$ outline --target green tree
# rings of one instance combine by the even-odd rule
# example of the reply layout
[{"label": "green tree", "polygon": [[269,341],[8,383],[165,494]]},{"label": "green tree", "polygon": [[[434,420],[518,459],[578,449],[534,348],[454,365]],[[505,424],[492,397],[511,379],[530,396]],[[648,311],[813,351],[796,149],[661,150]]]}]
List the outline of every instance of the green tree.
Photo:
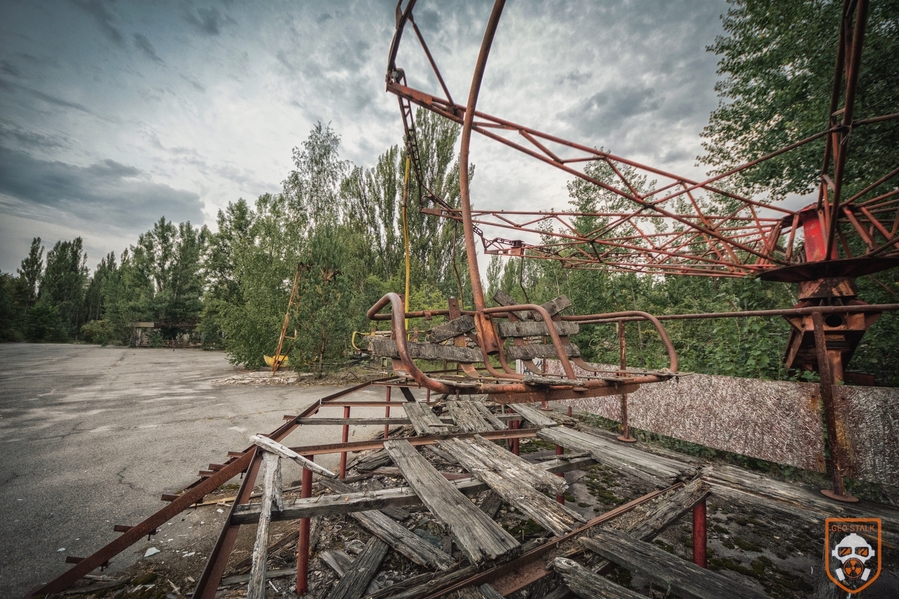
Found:
[{"label": "green tree", "polygon": [[[45,270],[40,287],[38,305],[45,306],[39,311],[42,317],[48,317],[55,310],[60,320],[62,334],[67,337],[76,337],[84,320],[84,298],[89,271],[86,265],[87,256],[84,252],[82,239],[79,237],[72,241],[58,241],[47,254]],[[39,327],[41,334],[40,339],[46,339],[45,327]]]},{"label": "green tree", "polygon": [[[699,160],[720,172],[762,156],[827,128],[842,3],[835,0],[798,0],[793,2],[729,0],[731,6],[723,20],[724,34],[708,49],[719,55],[719,74],[724,77],[715,85],[721,101],[703,132],[705,153]],[[855,107],[856,119],[895,113],[899,100],[896,82],[899,78],[899,0],[871,2]],[[746,192],[766,191],[776,200],[790,193],[807,193],[817,183],[823,152],[823,139],[746,170],[737,183]],[[881,177],[899,164],[899,120],[857,127],[853,130],[845,180],[848,194]]]},{"label": "green tree", "polygon": [[32,306],[37,300],[43,269],[43,258],[44,248],[41,244],[41,237],[35,237],[32,241],[28,256],[22,260],[20,269],[18,269],[19,276],[23,281],[28,293],[27,302]]}]

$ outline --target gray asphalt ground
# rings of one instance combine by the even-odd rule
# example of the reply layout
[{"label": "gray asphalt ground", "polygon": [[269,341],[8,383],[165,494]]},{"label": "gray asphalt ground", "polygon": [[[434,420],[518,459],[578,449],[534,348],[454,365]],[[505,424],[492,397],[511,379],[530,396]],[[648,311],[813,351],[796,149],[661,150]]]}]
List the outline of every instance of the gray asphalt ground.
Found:
[{"label": "gray asphalt ground", "polygon": [[[215,382],[244,373],[229,364],[224,353],[195,350],[145,349],[75,345],[0,344],[0,504],[4,512],[0,522],[0,598],[16,597],[66,571],[65,555],[87,556],[118,536],[112,529],[113,524],[136,524],[165,505],[159,494],[177,491],[196,480],[198,470],[223,461],[227,451],[247,448],[252,434],[270,432],[283,423],[283,414],[293,414],[340,388],[287,385],[226,385]],[[286,439],[289,445],[339,442],[340,427],[306,427]],[[146,550],[141,544],[120,555],[112,564],[112,572],[131,566]],[[350,440],[369,438],[379,427],[352,427]],[[299,468],[289,462],[284,465],[284,484],[300,479]],[[358,391],[356,399],[383,400],[383,388]],[[383,408],[356,409],[351,416],[383,415]],[[342,417],[342,409],[323,410],[320,416]],[[321,462],[333,469],[337,457]]]}]

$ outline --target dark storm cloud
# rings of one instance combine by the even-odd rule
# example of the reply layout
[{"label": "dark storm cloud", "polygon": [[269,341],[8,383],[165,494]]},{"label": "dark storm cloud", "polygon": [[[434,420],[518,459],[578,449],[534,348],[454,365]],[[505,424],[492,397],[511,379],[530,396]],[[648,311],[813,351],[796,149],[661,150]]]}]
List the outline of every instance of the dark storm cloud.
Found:
[{"label": "dark storm cloud", "polygon": [[22,78],[22,72],[14,65],[7,60],[0,60],[0,73],[2,73],[13,76],[18,78]]},{"label": "dark storm cloud", "polygon": [[195,14],[189,10],[185,10],[183,14],[184,20],[191,25],[198,31],[206,35],[212,36],[220,34],[221,24],[233,21],[219,12],[217,8],[213,7],[211,8],[201,8],[197,9]]},{"label": "dark storm cloud", "polygon": [[98,25],[105,36],[112,41],[120,46],[124,45],[124,38],[120,30],[115,23],[115,18],[108,8],[106,4],[100,0],[68,0],[90,16]]},{"label": "dark storm cloud", "polygon": [[656,111],[660,106],[660,99],[657,92],[651,88],[625,85],[621,87],[603,90],[581,101],[572,108],[561,113],[561,117],[571,128],[590,134],[615,132],[625,125],[628,118]]},{"label": "dark storm cloud", "polygon": [[16,93],[20,92],[54,105],[67,108],[72,108],[88,114],[93,114],[88,108],[81,104],[65,100],[45,93],[35,89],[0,78],[0,90],[12,93]]},{"label": "dark storm cloud", "polygon": [[86,167],[82,167],[58,161],[46,161],[35,158],[26,153],[0,146],[0,192],[17,199],[28,207],[31,213],[40,213],[40,207],[57,210],[98,227],[111,226],[127,229],[140,230],[163,214],[176,222],[188,220],[201,223],[203,219],[199,197],[196,193],[175,189],[169,186],[145,180],[140,169],[108,159]]},{"label": "dark storm cloud", "polygon": [[134,45],[140,50],[149,58],[155,62],[161,64],[164,62],[162,60],[157,54],[153,46],[148,38],[141,34],[135,33],[133,36]]},{"label": "dark storm cloud", "polygon": [[47,135],[39,132],[27,130],[13,124],[5,123],[0,123],[0,139],[12,139],[24,146],[43,150],[65,148],[71,145],[68,139]]}]

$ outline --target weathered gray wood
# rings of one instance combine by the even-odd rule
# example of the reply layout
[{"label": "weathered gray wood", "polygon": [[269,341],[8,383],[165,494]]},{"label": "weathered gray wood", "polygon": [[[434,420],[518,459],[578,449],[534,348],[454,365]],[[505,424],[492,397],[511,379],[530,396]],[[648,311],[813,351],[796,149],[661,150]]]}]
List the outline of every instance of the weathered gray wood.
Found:
[{"label": "weathered gray wood", "polygon": [[494,492],[490,491],[484,499],[479,507],[486,514],[492,519],[495,518],[503,503],[502,498]]},{"label": "weathered gray wood", "polygon": [[479,589],[484,599],[503,599],[503,596],[498,593],[490,584],[486,583],[480,585]]},{"label": "weathered gray wood", "polygon": [[[572,305],[566,296],[562,295],[551,301],[540,305],[548,312],[551,317]],[[497,290],[492,299],[498,304],[502,306],[513,306],[519,304],[516,300],[501,290]],[[512,313],[520,320],[536,320],[541,321],[542,317],[531,311],[513,311]]]},{"label": "weathered gray wood", "polygon": [[[504,351],[507,359],[512,359],[531,360],[537,358],[548,358],[559,357],[554,345],[550,344],[526,344],[524,345],[514,345],[506,347]],[[579,349],[574,343],[563,344],[563,349],[568,357],[580,357]]]},{"label": "weathered gray wood", "polygon": [[[265,576],[266,580],[291,576],[295,577],[297,570],[295,566],[291,568],[272,570],[267,570]],[[223,578],[220,583],[222,587],[246,583],[250,580],[250,574],[240,574]]]},{"label": "weathered gray wood", "polygon": [[[453,345],[441,345],[428,343],[408,342],[406,344],[409,357],[414,359],[435,360],[445,360],[466,363],[482,362],[483,358],[481,351],[475,348],[461,347]],[[400,358],[396,341],[379,337],[370,337],[370,349],[374,355],[395,358]]]},{"label": "weathered gray wood", "polygon": [[354,465],[356,469],[362,472],[373,470],[381,466],[385,466],[391,464],[390,456],[382,449],[379,450],[367,452],[361,456],[355,461]]},{"label": "weathered gray wood", "polygon": [[[389,545],[395,550],[419,565],[444,571],[454,564],[452,557],[429,543],[402,526],[380,511],[373,511],[357,512],[351,514],[363,527]],[[353,488],[339,481],[323,481],[324,485],[335,491],[346,493],[354,492]]]},{"label": "weathered gray wood", "polygon": [[645,597],[610,581],[596,574],[572,560],[562,557],[556,557],[552,563],[552,568],[561,574],[566,584],[576,595],[585,599],[645,599]]},{"label": "weathered gray wood", "polygon": [[403,407],[413,426],[417,434],[422,436],[429,435],[447,433],[449,426],[441,421],[427,405],[416,403],[406,402]]},{"label": "weathered gray wood", "polygon": [[529,462],[507,450],[503,447],[476,434],[472,439],[450,439],[440,442],[439,446],[456,455],[466,470],[472,471],[461,458],[459,452],[464,453],[467,461],[473,469],[487,469],[497,472],[506,472],[516,480],[552,495],[562,494],[569,486],[563,478],[548,472],[546,468],[541,465]]},{"label": "weathered gray wood", "polygon": [[537,433],[539,437],[568,449],[589,452],[597,461],[625,472],[658,486],[665,485],[692,472],[692,467],[682,462],[641,451],[635,448],[562,426],[543,429]]},{"label": "weathered gray wood", "polygon": [[338,577],[343,577],[345,573],[351,569],[353,560],[347,553],[341,550],[327,550],[320,553],[319,556],[326,564],[334,570]]},{"label": "weathered gray wood", "polygon": [[465,579],[478,572],[478,566],[468,566],[448,572],[435,575],[428,573],[413,578],[408,581],[403,581],[371,595],[365,599],[379,599],[386,596],[392,599],[419,599],[427,595],[432,594],[435,589],[441,589]]},{"label": "weathered gray wood", "polygon": [[319,474],[331,478],[337,478],[336,474],[319,465],[312,461],[305,458],[289,448],[267,437],[260,435],[256,435],[252,437],[253,442],[258,446],[281,457],[292,460],[301,466]]},{"label": "weathered gray wood", "polygon": [[580,538],[580,543],[592,551],[615,563],[624,567],[633,573],[637,572],[655,582],[670,588],[672,592],[686,599],[718,599],[724,597],[736,599],[764,599],[766,595],[687,561],[679,558],[652,544],[637,540],[629,535],[611,529],[597,530],[593,538]]},{"label": "weathered gray wood", "polygon": [[445,323],[432,327],[429,332],[428,339],[431,343],[439,343],[466,333],[475,328],[474,318],[470,315],[463,315]]},{"label": "weathered gray wood", "polygon": [[525,418],[525,419],[538,427],[551,427],[558,426],[559,423],[545,415],[533,407],[523,404],[507,404],[510,408]]},{"label": "weathered gray wood", "polygon": [[553,590],[547,594],[542,597],[542,599],[563,599],[571,595],[571,590],[563,584],[561,584]]},{"label": "weathered gray wood", "polygon": [[485,559],[494,559],[519,546],[516,540],[480,510],[454,486],[444,479],[415,449],[407,440],[389,440],[384,443],[385,448],[398,467],[402,470],[407,481],[431,512],[448,526],[457,544],[472,564],[479,563]]},{"label": "weathered gray wood", "polygon": [[[375,509],[382,510],[388,507],[418,505],[423,502],[410,487],[401,487],[381,490],[306,498],[298,498],[286,501],[283,511],[272,513],[272,520],[292,520],[301,518],[344,514]],[[597,462],[591,457],[580,457],[571,460],[563,459],[555,459],[539,464],[549,472],[560,473],[586,468]],[[233,524],[247,524],[257,522],[260,514],[260,504],[254,504],[235,506],[232,520]],[[473,495],[488,489],[487,484],[475,479],[447,483],[464,494]]]},{"label": "weathered gray wood", "polygon": [[448,464],[458,464],[458,461],[452,456],[446,452],[440,449],[435,445],[425,445],[424,448],[438,457]]},{"label": "weathered gray wood", "polygon": [[269,528],[273,506],[278,512],[283,508],[280,457],[274,453],[264,451],[262,456],[264,472],[263,477],[263,493],[255,543],[253,549],[251,570],[247,594],[248,599],[265,599],[266,566]]},{"label": "weathered gray wood", "polygon": [[486,432],[494,430],[493,426],[485,420],[474,406],[470,400],[463,398],[452,400],[447,400],[447,406],[449,413],[456,423],[459,428],[466,432]]},{"label": "weathered gray wood", "polygon": [[648,512],[638,521],[632,524],[626,531],[631,537],[644,541],[649,541],[662,532],[672,523],[677,520],[710,494],[710,486],[701,480],[697,479],[688,483],[670,495],[652,510]]},{"label": "weathered gray wood", "polygon": [[508,427],[485,405],[482,402],[475,399],[472,403],[482,416],[486,420],[490,423],[495,430],[503,430]]},{"label": "weathered gray wood", "polygon": [[329,595],[329,599],[360,599],[376,575],[381,563],[389,550],[389,546],[378,538],[372,538],[353,563],[351,570],[341,579]]},{"label": "weathered gray wood", "polygon": [[[542,322],[499,322],[497,328],[501,337],[525,337],[548,336],[549,330],[546,324]],[[576,335],[579,331],[579,325],[575,322],[560,321],[553,323],[557,332],[561,336],[567,336]]]},{"label": "weathered gray wood", "polygon": [[[397,467],[380,467],[373,472],[373,474],[395,477],[402,477],[402,473]],[[467,473],[459,473],[455,472],[439,471],[441,475],[448,480],[458,480],[471,478],[471,475]],[[426,448],[433,447],[431,446],[423,446]]]},{"label": "weathered gray wood", "polygon": [[[529,483],[529,479],[536,479],[535,473],[552,480],[560,494],[564,488],[564,481],[560,478],[549,474],[544,471],[535,472],[536,468],[510,452],[504,450],[481,438],[484,443],[490,445],[500,451],[493,451],[474,440],[450,439],[440,445],[455,455],[463,466],[477,478],[483,481],[508,504],[512,505],[549,531],[560,537],[568,532],[579,522],[586,522],[581,516],[572,510],[535,490]],[[549,487],[543,479],[539,479],[543,487]],[[499,452],[507,453],[508,457],[502,456]]]},{"label": "weathered gray wood", "polygon": [[821,517],[866,518],[880,518],[882,522],[882,539],[893,545],[899,545],[899,509],[882,504],[865,502],[855,504],[834,502],[826,498],[816,490],[812,490],[793,483],[778,481],[733,466],[721,464],[704,468],[701,477],[712,485],[716,493],[720,492],[739,500],[750,502],[762,509],[791,513],[798,517],[820,521]]}]

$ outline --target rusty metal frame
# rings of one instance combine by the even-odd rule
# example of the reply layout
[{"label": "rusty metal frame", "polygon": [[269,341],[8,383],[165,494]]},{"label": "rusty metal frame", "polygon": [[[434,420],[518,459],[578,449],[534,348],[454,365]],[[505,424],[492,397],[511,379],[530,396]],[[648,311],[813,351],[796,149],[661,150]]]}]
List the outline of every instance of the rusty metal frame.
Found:
[{"label": "rusty metal frame", "polygon": [[[834,239],[841,236],[841,224],[865,241],[865,253],[853,256],[847,243],[841,246],[845,259],[862,260],[878,257],[877,270],[899,265],[899,189],[869,196],[899,175],[897,168],[845,201],[840,198],[850,135],[853,128],[899,118],[897,113],[855,120],[854,107],[868,8],[867,0],[845,0],[828,124],[825,129],[773,152],[700,182],[478,111],[476,102],[492,38],[504,4],[497,1],[489,19],[473,76],[467,105],[455,103],[412,15],[415,0],[397,3],[397,28],[389,51],[386,86],[399,99],[408,148],[417,148],[411,105],[419,106],[462,125],[461,178],[467,182],[468,143],[473,131],[543,162],[632,203],[633,211],[584,213],[547,211],[472,210],[465,182],[460,209],[452,207],[426,188],[417,151],[410,151],[420,187],[424,189],[421,211],[463,222],[469,255],[473,254],[473,235],[480,236],[485,253],[559,261],[569,268],[601,268],[607,271],[737,277],[779,270],[814,260],[799,255],[797,230],[801,230],[798,212],[723,189],[714,184],[770,159],[824,138],[825,154],[817,207],[808,207],[819,213],[826,236],[826,256],[839,255]],[[410,22],[444,95],[428,93],[407,85],[405,72],[396,63],[405,27]],[[485,227],[551,237],[549,242],[529,243],[521,239],[488,238],[481,228]],[[607,165],[614,174],[614,184],[608,184],[575,167],[597,162]],[[650,191],[641,192],[624,167],[663,180]],[[579,231],[575,224],[580,217],[598,218],[602,226],[591,231]],[[659,230],[650,219],[668,222],[668,231]],[[676,206],[678,200],[687,197],[689,205]],[[706,196],[697,202],[695,191],[702,191]]]}]

